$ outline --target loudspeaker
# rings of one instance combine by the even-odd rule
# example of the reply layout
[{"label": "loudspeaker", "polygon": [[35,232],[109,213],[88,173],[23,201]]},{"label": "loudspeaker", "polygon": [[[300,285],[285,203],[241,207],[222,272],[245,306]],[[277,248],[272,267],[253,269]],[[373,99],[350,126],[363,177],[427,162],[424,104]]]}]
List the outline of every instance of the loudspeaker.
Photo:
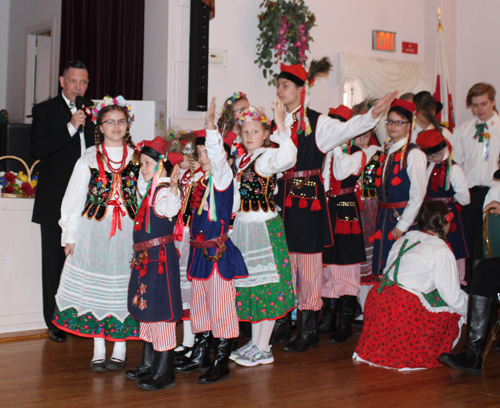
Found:
[{"label": "loudspeaker", "polygon": [[[16,156],[24,160],[29,168],[36,160],[30,153],[31,124],[5,124],[0,126],[0,157],[8,155]],[[0,171],[10,172],[11,171],[17,172],[21,171],[26,172],[26,170],[22,164],[16,160],[8,159],[0,161]]]},{"label": "loudspeaker", "polygon": [[210,8],[200,0],[191,0],[190,37],[189,60],[189,78],[188,101],[188,111],[206,111],[208,106],[207,104],[208,96],[208,77],[209,55],[209,26]]}]

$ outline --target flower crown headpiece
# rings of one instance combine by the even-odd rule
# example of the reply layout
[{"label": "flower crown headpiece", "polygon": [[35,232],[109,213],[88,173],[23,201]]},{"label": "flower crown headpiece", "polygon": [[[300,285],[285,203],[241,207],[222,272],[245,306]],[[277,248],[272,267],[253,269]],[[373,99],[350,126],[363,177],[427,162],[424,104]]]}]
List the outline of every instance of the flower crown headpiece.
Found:
[{"label": "flower crown headpiece", "polygon": [[235,92],[231,97],[230,99],[225,102],[222,108],[222,113],[224,113],[228,108],[231,105],[236,101],[239,99],[247,99],[247,95],[245,93],[241,92]]},{"label": "flower crown headpiece", "polygon": [[248,121],[257,121],[262,123],[271,126],[271,120],[265,116],[265,112],[259,110],[255,107],[254,106],[250,106],[250,107],[244,110],[238,118],[238,124],[241,126],[243,122]]},{"label": "flower crown headpiece", "polygon": [[111,97],[108,95],[103,98],[103,102],[96,104],[92,109],[92,121],[97,125],[97,118],[99,111],[103,108],[107,106],[113,105],[117,105],[121,107],[125,107],[127,109],[129,117],[128,121],[129,125],[133,120],[134,122],[135,115],[133,110],[130,104],[128,104],[124,97],[120,95],[116,97]]}]

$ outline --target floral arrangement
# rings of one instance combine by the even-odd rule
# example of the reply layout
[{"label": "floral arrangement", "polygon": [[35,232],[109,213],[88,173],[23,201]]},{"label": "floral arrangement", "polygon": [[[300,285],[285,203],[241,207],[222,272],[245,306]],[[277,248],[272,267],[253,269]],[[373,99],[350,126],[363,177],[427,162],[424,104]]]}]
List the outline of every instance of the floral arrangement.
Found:
[{"label": "floral arrangement", "polygon": [[129,118],[129,124],[134,120],[135,114],[130,104],[128,104],[124,97],[120,95],[116,97],[111,97],[108,95],[103,98],[103,102],[96,104],[92,109],[92,120],[96,125],[97,119],[97,115],[101,109],[107,106],[113,105],[117,105],[122,107],[126,107],[128,112]]},{"label": "floral arrangement", "polygon": [[255,107],[254,106],[250,106],[250,107],[242,112],[238,119],[238,122],[241,126],[243,122],[248,121],[258,121],[264,124],[269,124],[267,125],[271,126],[271,120],[265,116],[265,112],[259,110]]},{"label": "floral arrangement", "polygon": [[0,187],[3,194],[14,194],[23,196],[28,197],[34,197],[36,190],[38,175],[35,175],[31,181],[27,175],[21,171],[19,173],[11,172],[0,172]]},{"label": "floral arrangement", "polygon": [[242,92],[235,92],[224,104],[222,108],[222,115],[228,108],[228,107],[238,100],[241,99],[248,99],[246,94]]},{"label": "floral arrangement", "polygon": [[257,40],[257,59],[253,62],[259,65],[259,69],[263,67],[263,76],[267,79],[269,73],[269,78],[268,85],[276,85],[276,80],[278,73],[272,69],[273,65],[282,62],[293,65],[299,63],[304,64],[307,58],[305,54],[309,49],[309,41],[314,41],[309,34],[311,28],[315,26],[315,15],[309,11],[303,0],[282,0],[270,1],[264,0],[259,7],[266,9],[258,15],[259,22],[258,27],[261,32]]}]

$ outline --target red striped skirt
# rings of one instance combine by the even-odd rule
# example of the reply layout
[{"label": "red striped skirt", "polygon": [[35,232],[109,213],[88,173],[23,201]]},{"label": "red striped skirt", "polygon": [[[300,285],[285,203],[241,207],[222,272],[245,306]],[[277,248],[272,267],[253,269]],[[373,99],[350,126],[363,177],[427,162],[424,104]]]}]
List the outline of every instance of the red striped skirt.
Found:
[{"label": "red striped skirt", "polygon": [[454,340],[459,336],[459,325],[460,315],[454,313],[444,312],[435,313],[427,310],[417,296],[395,284],[385,288],[378,294],[380,283],[376,283],[368,294],[365,305],[363,330],[355,352],[359,358],[372,364],[394,369],[417,368],[432,368],[441,366],[436,357],[445,352],[451,352]]}]

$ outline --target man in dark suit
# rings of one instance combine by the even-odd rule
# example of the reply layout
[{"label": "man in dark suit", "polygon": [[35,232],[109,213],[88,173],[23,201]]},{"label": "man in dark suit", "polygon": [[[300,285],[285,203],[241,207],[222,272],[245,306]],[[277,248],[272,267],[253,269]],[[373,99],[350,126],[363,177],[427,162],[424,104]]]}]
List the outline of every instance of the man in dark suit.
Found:
[{"label": "man in dark suit", "polygon": [[60,95],[34,106],[32,112],[33,118],[31,142],[31,154],[41,161],[32,221],[41,225],[42,262],[42,274],[44,318],[49,330],[49,339],[58,342],[66,341],[65,332],[57,329],[51,321],[55,308],[55,296],[58,288],[60,276],[65,258],[64,249],[61,245],[61,229],[58,222],[61,217],[61,204],[75,164],[87,147],[94,145],[95,126],[83,110],[77,110],[75,103],[77,96],[84,96],[89,83],[87,67],[81,61],[75,60],[67,63],[63,70],[63,75],[59,78],[62,91]]}]

